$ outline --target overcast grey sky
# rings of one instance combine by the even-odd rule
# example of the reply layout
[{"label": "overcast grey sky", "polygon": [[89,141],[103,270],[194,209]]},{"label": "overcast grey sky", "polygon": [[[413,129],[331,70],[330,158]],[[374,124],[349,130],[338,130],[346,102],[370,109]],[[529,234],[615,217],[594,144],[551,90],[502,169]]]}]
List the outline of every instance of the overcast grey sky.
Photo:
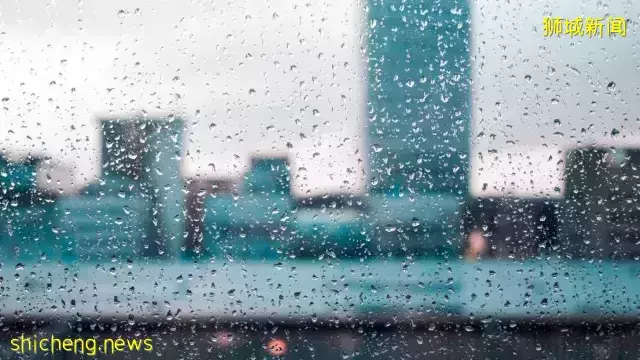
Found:
[{"label": "overcast grey sky", "polygon": [[[250,151],[285,151],[289,141],[300,191],[355,191],[363,189],[364,180],[348,173],[360,173],[358,159],[363,156],[361,129],[364,117],[364,7],[357,1],[327,0],[308,3],[294,0],[274,1],[129,1],[0,0],[0,97],[5,98],[1,114],[5,148],[15,152],[44,151],[74,168],[75,185],[92,180],[98,174],[96,116],[146,111],[151,115],[174,111],[190,122],[184,174],[208,176],[240,173]],[[474,154],[474,190],[486,183],[495,191],[513,190],[517,194],[547,193],[560,183],[559,150],[576,141],[601,140],[615,128],[628,138],[615,140],[634,142],[640,127],[636,25],[640,17],[640,4],[631,0],[605,7],[594,0],[575,4],[574,0],[515,2],[480,1],[473,3],[474,109],[474,153],[483,153],[482,160]],[[631,18],[627,38],[609,39],[568,38],[550,39],[542,37],[542,17],[548,14],[565,17],[610,15]]]},{"label": "overcast grey sky", "polygon": [[[558,152],[573,144],[594,142],[602,144],[639,144],[640,117],[639,68],[637,26],[640,15],[640,4],[636,1],[603,1],[511,1],[501,2],[479,1],[474,3],[473,28],[475,65],[474,86],[474,116],[476,152],[483,151],[484,164],[475,157],[476,180],[474,186],[476,192],[485,182],[499,190],[506,188],[516,194],[554,193],[553,188],[561,185],[560,178],[562,168],[556,164],[562,158]],[[565,18],[622,16],[629,19],[627,38],[593,38],[581,37],[543,38],[543,16],[557,16]],[[613,139],[610,134],[614,128],[621,132],[617,139]],[[498,150],[497,155],[488,155],[488,149]]]}]

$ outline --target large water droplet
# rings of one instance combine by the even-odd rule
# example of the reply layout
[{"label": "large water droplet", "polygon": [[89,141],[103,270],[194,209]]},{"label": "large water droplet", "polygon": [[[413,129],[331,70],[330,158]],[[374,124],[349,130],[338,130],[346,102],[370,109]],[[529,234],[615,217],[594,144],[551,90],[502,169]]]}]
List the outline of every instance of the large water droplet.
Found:
[{"label": "large water droplet", "polygon": [[613,128],[615,129],[612,129],[611,133],[611,137],[615,139],[616,138],[617,138],[620,132],[618,131],[620,130]]}]

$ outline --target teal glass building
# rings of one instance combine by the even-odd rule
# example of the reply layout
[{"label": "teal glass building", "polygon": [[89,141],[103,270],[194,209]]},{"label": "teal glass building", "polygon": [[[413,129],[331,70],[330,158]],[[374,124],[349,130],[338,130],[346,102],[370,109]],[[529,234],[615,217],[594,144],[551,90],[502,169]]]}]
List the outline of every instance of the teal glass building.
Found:
[{"label": "teal glass building", "polygon": [[60,198],[56,201],[53,227],[57,230],[53,234],[63,251],[63,256],[69,260],[96,261],[112,258],[131,259],[144,257],[151,258],[167,258],[179,253],[184,231],[183,209],[184,205],[183,181],[180,172],[183,126],[183,121],[174,117],[153,119],[133,117],[99,119],[102,142],[101,167],[102,173],[98,182],[90,184],[74,196]]},{"label": "teal glass building", "polygon": [[367,34],[368,42],[368,118],[366,129],[369,139],[370,182],[369,193],[373,207],[380,210],[374,216],[374,238],[381,250],[404,253],[408,251],[445,255],[450,253],[459,237],[460,230],[455,220],[460,217],[460,204],[468,194],[470,132],[470,96],[471,88],[470,53],[470,8],[464,0],[435,1],[369,0]]}]

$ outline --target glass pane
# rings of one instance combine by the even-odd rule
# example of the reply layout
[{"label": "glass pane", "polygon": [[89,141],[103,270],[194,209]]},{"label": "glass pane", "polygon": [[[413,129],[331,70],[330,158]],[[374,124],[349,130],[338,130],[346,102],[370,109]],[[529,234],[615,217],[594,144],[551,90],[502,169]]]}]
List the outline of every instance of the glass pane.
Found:
[{"label": "glass pane", "polygon": [[[286,1],[97,1],[0,1],[0,325],[0,358],[104,358],[395,359],[605,359],[637,357],[640,302],[640,138],[637,45],[639,2],[574,1],[360,0]],[[84,347],[93,340],[96,352]],[[62,339],[54,354],[55,337]]]}]

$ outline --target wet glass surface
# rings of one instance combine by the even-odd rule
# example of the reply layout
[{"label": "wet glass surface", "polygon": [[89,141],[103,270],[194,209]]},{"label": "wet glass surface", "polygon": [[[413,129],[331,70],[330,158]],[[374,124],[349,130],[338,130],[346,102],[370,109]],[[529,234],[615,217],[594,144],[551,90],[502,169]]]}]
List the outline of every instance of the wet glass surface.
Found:
[{"label": "wet glass surface", "polygon": [[[485,4],[460,0],[407,1],[395,0],[231,2],[53,1],[42,3],[27,1],[0,4],[0,311],[1,358],[52,358],[40,353],[17,354],[11,343],[20,334],[102,339],[109,337],[153,339],[154,350],[135,349],[97,357],[124,358],[398,358],[494,358],[601,359],[634,357],[638,350],[637,318],[640,305],[639,150],[636,17],[640,10],[633,2],[609,4],[600,1]],[[67,351],[52,357],[73,358]]]}]

